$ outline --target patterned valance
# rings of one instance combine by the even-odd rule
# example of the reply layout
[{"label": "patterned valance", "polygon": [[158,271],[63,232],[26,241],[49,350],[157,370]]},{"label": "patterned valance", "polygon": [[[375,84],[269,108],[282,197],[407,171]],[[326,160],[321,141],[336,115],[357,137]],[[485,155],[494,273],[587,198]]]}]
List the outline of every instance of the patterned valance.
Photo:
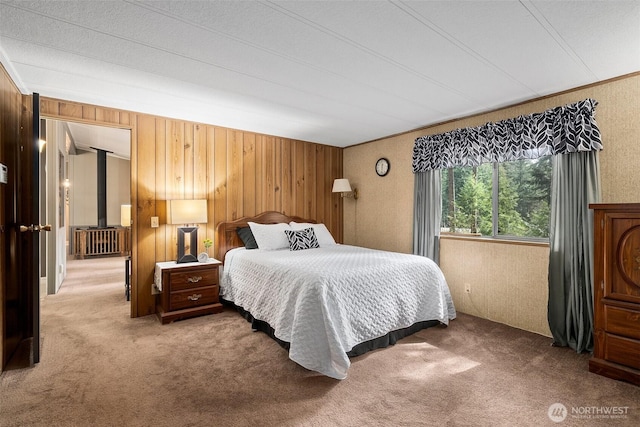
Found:
[{"label": "patterned valance", "polygon": [[477,166],[483,163],[503,162],[524,159],[534,159],[542,156],[587,151],[602,150],[601,135],[595,120],[595,108],[598,102],[590,98],[574,104],[558,107],[543,112],[509,119],[494,123],[489,122],[479,127],[460,129],[441,134],[424,136],[416,139],[413,152],[413,169],[414,173],[435,169],[442,169],[460,166]]}]

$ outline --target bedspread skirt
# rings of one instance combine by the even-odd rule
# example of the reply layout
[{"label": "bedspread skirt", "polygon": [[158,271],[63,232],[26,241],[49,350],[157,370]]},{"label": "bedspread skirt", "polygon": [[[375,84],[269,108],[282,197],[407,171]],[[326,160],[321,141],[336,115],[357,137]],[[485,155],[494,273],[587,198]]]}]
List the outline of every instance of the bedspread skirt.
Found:
[{"label": "bedspread skirt", "polygon": [[[409,327],[389,332],[385,335],[359,344],[352,348],[347,354],[348,357],[356,357],[377,349],[384,348],[394,345],[400,340],[421,330],[443,324],[436,320],[417,322]],[[290,348],[290,343],[282,340],[276,337],[273,328],[266,322],[255,318],[251,313],[229,301],[221,300],[224,305],[234,308],[240,314],[250,323],[253,330],[265,333],[283,348],[288,351]]]}]

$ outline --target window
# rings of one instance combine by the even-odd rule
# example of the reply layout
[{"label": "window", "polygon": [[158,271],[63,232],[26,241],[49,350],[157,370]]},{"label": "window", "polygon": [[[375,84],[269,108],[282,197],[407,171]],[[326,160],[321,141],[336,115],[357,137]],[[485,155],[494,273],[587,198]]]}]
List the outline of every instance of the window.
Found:
[{"label": "window", "polygon": [[528,159],[502,163],[484,164],[477,167],[456,167],[442,171],[442,232],[469,233],[482,236],[541,239],[548,239],[549,231],[551,165],[551,156],[530,160]]}]

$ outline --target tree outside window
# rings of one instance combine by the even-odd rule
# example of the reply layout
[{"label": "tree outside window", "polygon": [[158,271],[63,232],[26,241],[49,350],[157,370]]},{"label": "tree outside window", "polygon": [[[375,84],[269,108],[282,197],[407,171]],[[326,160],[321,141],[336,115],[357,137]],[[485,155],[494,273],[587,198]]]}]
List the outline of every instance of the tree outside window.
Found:
[{"label": "tree outside window", "polygon": [[489,164],[485,164],[475,167],[458,167],[443,171],[442,186],[442,231],[456,233],[466,233],[485,236],[542,239],[548,238],[549,230],[551,166],[551,158],[547,156],[538,159]]}]

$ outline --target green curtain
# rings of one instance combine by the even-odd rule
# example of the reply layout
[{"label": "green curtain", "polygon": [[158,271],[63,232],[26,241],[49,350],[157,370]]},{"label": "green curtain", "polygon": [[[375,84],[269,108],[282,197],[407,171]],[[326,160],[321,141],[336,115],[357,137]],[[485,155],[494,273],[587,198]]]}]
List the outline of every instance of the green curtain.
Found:
[{"label": "green curtain", "polygon": [[588,208],[588,204],[600,202],[600,188],[598,150],[553,156],[552,188],[551,199],[548,321],[556,346],[568,346],[579,353],[593,350],[593,242],[594,238],[593,223],[593,212]]},{"label": "green curtain", "polygon": [[441,174],[439,169],[420,172],[414,174],[414,202],[413,253],[419,255],[425,256],[433,260],[434,262],[439,263],[439,241],[442,210],[441,181]]}]

